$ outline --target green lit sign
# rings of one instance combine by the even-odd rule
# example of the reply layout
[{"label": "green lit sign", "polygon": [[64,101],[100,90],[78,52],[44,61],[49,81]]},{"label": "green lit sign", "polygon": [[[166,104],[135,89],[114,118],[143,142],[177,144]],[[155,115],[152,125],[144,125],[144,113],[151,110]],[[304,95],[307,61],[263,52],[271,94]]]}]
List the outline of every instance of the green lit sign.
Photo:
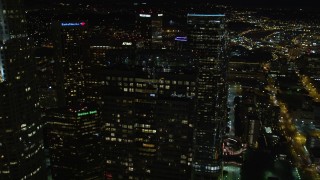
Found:
[{"label": "green lit sign", "polygon": [[81,112],[77,114],[78,118],[80,116],[84,116],[93,114],[97,114],[97,111],[95,110],[93,111]]}]

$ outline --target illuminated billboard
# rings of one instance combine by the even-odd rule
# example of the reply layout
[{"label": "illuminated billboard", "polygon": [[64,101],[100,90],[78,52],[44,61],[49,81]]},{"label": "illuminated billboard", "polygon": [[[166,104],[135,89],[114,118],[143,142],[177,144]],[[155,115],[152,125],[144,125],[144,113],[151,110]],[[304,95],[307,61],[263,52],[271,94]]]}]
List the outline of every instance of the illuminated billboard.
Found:
[{"label": "illuminated billboard", "polygon": [[132,42],[123,42],[122,45],[128,46],[132,45]]},{"label": "illuminated billboard", "polygon": [[149,14],[139,14],[140,17],[151,17],[151,15]]},{"label": "illuminated billboard", "polygon": [[95,110],[91,111],[83,112],[77,113],[77,115],[78,117],[83,116],[94,114],[97,114],[97,111]]},{"label": "illuminated billboard", "polygon": [[84,22],[61,22],[61,24],[60,25],[64,27],[67,26],[84,26],[87,24]]},{"label": "illuminated billboard", "polygon": [[186,42],[187,41],[187,37],[183,36],[182,37],[180,36],[176,37],[175,36],[175,41],[181,41]]}]

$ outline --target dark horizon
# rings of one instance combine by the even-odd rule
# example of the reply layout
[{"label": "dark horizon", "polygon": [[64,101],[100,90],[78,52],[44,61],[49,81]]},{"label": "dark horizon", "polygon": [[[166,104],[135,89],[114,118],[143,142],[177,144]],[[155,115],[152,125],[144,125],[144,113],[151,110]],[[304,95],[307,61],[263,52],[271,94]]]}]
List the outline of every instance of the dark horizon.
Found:
[{"label": "dark horizon", "polygon": [[313,0],[298,1],[280,0],[264,0],[260,1],[254,0],[243,0],[239,1],[235,0],[214,0],[216,1],[210,0],[176,0],[172,1],[154,0],[139,0],[135,1],[131,0],[108,0],[104,1],[98,0],[66,0],[62,1],[40,0],[33,0],[31,1],[25,1],[26,5],[30,6],[47,5],[47,6],[51,4],[66,3],[64,4],[70,3],[75,5],[85,3],[90,4],[94,4],[98,3],[104,5],[111,5],[109,6],[115,5],[112,3],[119,4],[130,4],[136,2],[144,2],[154,4],[160,6],[166,4],[177,4],[182,3],[180,4],[207,3],[218,4],[241,8],[272,8],[276,9],[281,8],[305,9],[316,10],[320,10],[315,4]]}]

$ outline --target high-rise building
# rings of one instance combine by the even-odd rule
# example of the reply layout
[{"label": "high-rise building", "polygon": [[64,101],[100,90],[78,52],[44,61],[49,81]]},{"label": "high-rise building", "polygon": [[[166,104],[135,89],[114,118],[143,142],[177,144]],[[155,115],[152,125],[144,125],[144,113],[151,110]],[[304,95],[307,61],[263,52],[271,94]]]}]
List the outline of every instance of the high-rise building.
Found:
[{"label": "high-rise building", "polygon": [[[105,49],[104,53],[106,57],[104,61],[100,59],[103,56],[96,56],[98,59],[92,62],[102,61],[101,67],[94,69],[88,81],[88,86],[96,93],[92,93],[92,99],[98,99],[102,107],[102,116],[104,127],[106,166],[105,178],[110,179],[190,179],[191,175],[192,149],[192,140],[194,107],[195,85],[195,76],[190,57],[190,53],[184,52],[178,53],[174,51],[158,51],[143,50],[130,53],[112,49]],[[92,53],[98,52],[93,49]]]},{"label": "high-rise building", "polygon": [[[258,94],[251,89],[244,89],[241,98],[237,96],[237,102],[235,108],[235,124],[234,122],[235,130],[235,136],[241,139],[242,143],[247,144],[248,147],[253,148],[258,148],[258,144],[259,140],[262,136],[261,135],[262,129],[265,129],[266,134],[272,135],[272,130],[277,129],[277,124],[280,118],[280,108],[269,103],[268,97],[264,95]],[[273,140],[276,137],[271,137]]]},{"label": "high-rise building", "polygon": [[71,105],[78,102],[84,102],[84,97],[85,92],[84,87],[84,79],[85,79],[83,70],[85,69],[86,63],[88,60],[88,55],[89,49],[87,41],[87,37],[88,31],[87,26],[87,22],[83,21],[60,21],[54,23],[54,27],[55,43],[54,45],[58,67],[60,67],[57,73],[58,75],[57,82],[58,102],[59,106]]},{"label": "high-rise building", "polygon": [[[26,28],[25,30],[26,24],[25,19],[24,17],[22,4],[18,1],[14,0],[13,1],[5,0],[1,0],[0,3],[0,10],[1,8],[0,17],[0,37],[2,47],[4,42],[8,40],[18,38],[25,37],[26,35]],[[0,58],[0,72],[2,80],[1,81],[5,80],[6,75],[5,70],[5,59],[3,51],[3,47],[2,49]]]},{"label": "high-rise building", "polygon": [[137,12],[136,26],[136,30],[141,40],[137,43],[137,47],[139,48],[150,49],[159,49],[161,48],[163,44],[162,40],[163,28],[163,23],[162,21],[163,17],[163,13],[159,12],[158,13],[154,12],[151,10],[140,10],[140,12]]},{"label": "high-rise building", "polygon": [[51,109],[47,111],[45,119],[47,123],[46,128],[46,138],[49,150],[51,173],[53,179],[102,179],[103,175],[103,162],[101,144],[101,119],[100,112],[97,106],[90,104],[81,104],[77,106],[70,106],[66,108]]},{"label": "high-rise building", "polygon": [[37,48],[34,52],[34,56],[37,66],[37,87],[39,95],[39,105],[41,109],[45,109],[57,107],[58,103],[57,90],[57,80],[56,82],[57,76],[58,76],[56,72],[58,67],[57,66],[56,59],[54,59],[54,52],[52,48]]},{"label": "high-rise building", "polygon": [[32,43],[26,32],[26,22],[24,16],[24,11],[20,0],[0,0],[0,38],[1,42],[0,53],[0,68],[2,81],[0,94],[1,98],[0,119],[1,128],[0,135],[0,156],[1,160],[0,167],[0,179],[45,179],[45,164],[43,140],[43,136],[42,129],[43,125],[40,119],[40,115],[38,110],[39,106],[36,88],[36,65],[31,54],[33,48]]},{"label": "high-rise building", "polygon": [[10,167],[8,164],[7,155],[9,150],[6,146],[5,142],[7,142],[10,138],[8,133],[4,133],[11,127],[8,127],[10,121],[9,120],[9,114],[8,99],[8,95],[7,88],[5,83],[0,83],[0,124],[1,122],[0,131],[0,177],[4,179],[5,177],[9,177],[10,175]]},{"label": "high-rise building", "polygon": [[227,111],[226,102],[227,97],[226,76],[227,69],[226,46],[225,14],[187,14],[188,34],[187,36],[190,49],[193,53],[194,60],[198,70],[196,86],[196,109],[194,133],[194,143],[193,166],[192,179],[213,179],[217,178],[222,169],[221,167],[222,157],[222,137],[227,116]]},{"label": "high-rise building", "polygon": [[59,21],[52,24],[55,38],[54,46],[55,56],[50,61],[44,57],[38,56],[39,60],[43,59],[46,69],[44,77],[56,79],[55,81],[45,83],[43,98],[45,100],[53,100],[57,99],[57,108],[49,110],[45,113],[44,119],[46,123],[45,132],[45,136],[51,163],[50,168],[53,179],[101,179],[103,174],[103,158],[101,155],[102,150],[100,138],[102,137],[100,130],[100,112],[97,105],[88,105],[87,100],[97,101],[99,99],[91,98],[91,94],[87,94],[85,85],[87,72],[86,70],[91,64],[89,62],[89,44],[87,40],[88,31],[87,22],[83,21]]}]

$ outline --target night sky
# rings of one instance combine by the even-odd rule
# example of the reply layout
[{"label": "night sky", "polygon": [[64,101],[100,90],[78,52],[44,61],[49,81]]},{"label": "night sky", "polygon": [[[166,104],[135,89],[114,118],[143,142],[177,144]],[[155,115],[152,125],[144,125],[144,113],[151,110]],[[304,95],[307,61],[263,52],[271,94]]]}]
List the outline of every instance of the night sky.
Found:
[{"label": "night sky", "polygon": [[[207,2],[214,3],[223,4],[240,7],[259,7],[282,8],[294,8],[319,9],[314,0],[280,0],[175,0],[176,2],[181,3],[191,2],[192,3]],[[130,3],[135,1],[133,0],[59,0],[55,1],[49,0],[27,0],[29,1],[25,1],[27,6],[39,6],[40,4],[45,5],[49,5],[53,3],[59,3],[57,2],[68,3],[75,3],[73,4],[82,3],[92,3],[107,4],[111,5],[114,2],[120,2],[124,3],[125,2]],[[169,2],[173,2],[175,1],[163,0],[144,0],[146,2],[151,2],[164,3],[165,1]]]}]

